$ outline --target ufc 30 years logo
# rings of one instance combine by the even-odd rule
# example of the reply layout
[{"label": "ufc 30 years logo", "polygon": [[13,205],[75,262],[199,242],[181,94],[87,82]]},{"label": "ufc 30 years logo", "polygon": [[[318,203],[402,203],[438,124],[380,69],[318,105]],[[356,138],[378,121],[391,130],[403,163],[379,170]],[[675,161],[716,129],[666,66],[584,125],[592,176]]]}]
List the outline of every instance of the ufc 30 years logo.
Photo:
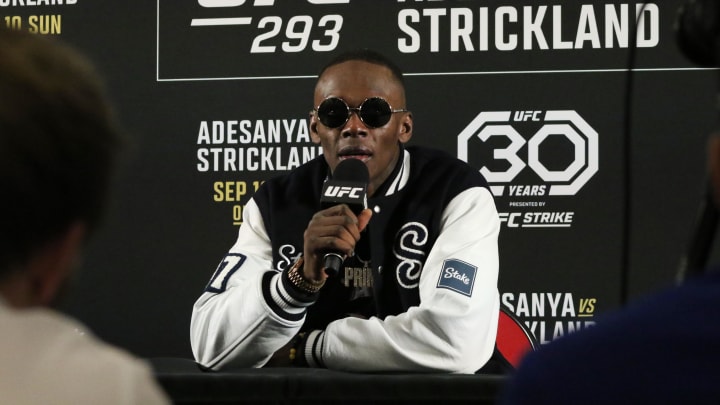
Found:
[{"label": "ufc 30 years logo", "polygon": [[[555,111],[499,111],[479,113],[457,137],[458,147],[458,158],[472,164],[471,143],[482,143],[474,149],[492,149],[477,166],[490,185],[494,196],[502,196],[506,194],[506,185],[510,185],[511,190],[528,190],[536,195],[563,196],[573,196],[599,171],[599,135],[576,111],[568,110]],[[538,184],[517,186],[518,176],[524,179],[531,178],[532,172],[540,180]],[[548,145],[558,145],[552,141],[559,139],[564,152],[553,151]],[[492,143],[492,138],[504,138],[502,142]],[[491,169],[489,161],[499,163]]]}]

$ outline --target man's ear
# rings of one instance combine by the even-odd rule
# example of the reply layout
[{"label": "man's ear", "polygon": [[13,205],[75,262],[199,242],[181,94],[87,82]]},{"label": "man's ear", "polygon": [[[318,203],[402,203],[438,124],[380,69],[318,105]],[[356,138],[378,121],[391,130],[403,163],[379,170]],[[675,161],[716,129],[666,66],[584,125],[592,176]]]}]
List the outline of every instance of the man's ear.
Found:
[{"label": "man's ear", "polygon": [[405,143],[409,141],[412,136],[413,125],[413,121],[412,114],[408,112],[409,113],[404,113],[401,123],[400,130],[398,136],[398,138],[401,143]]},{"label": "man's ear", "polygon": [[29,261],[27,269],[28,274],[31,278],[32,299],[35,305],[48,306],[55,300],[57,294],[78,263],[86,235],[86,226],[81,222],[75,222],[60,236],[39,249],[36,255]]},{"label": "man's ear", "polygon": [[321,143],[321,139],[317,130],[318,120],[316,114],[315,114],[311,112],[310,114],[309,121],[309,127],[311,139],[314,143],[319,144]]}]

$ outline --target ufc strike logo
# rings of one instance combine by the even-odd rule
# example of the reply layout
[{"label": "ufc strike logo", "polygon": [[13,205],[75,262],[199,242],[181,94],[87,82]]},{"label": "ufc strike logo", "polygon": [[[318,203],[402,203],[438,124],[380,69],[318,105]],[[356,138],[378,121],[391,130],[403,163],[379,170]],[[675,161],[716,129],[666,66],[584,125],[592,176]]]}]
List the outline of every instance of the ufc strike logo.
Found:
[{"label": "ufc strike logo", "polygon": [[324,194],[325,197],[336,197],[340,198],[346,195],[351,198],[361,199],[363,196],[364,187],[334,186],[328,186]]},{"label": "ufc strike logo", "polygon": [[[481,112],[458,136],[458,158],[468,163],[468,143],[475,135],[484,142],[493,136],[507,137],[510,142],[507,147],[493,150],[494,159],[507,161],[509,167],[503,171],[491,171],[485,165],[479,170],[489,183],[510,183],[528,165],[544,182],[561,184],[550,184],[549,195],[575,195],[598,170],[599,156],[598,133],[583,120],[576,111],[546,111],[544,117],[544,125],[526,141],[511,125],[511,117],[514,122],[533,121],[541,121],[541,111],[518,111],[513,114],[510,110],[498,112]],[[541,160],[540,145],[551,135],[562,135],[574,145],[574,160],[562,170],[549,170]],[[490,185],[494,196],[503,196],[505,189],[504,185]],[[527,143],[527,163],[518,155],[518,151]]]}]

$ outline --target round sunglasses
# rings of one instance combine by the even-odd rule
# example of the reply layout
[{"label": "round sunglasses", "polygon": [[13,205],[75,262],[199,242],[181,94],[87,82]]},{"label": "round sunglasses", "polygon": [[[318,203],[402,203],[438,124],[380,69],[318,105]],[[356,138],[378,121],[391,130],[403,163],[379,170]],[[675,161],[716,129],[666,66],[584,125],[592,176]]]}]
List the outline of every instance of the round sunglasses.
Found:
[{"label": "round sunglasses", "polygon": [[336,128],[344,126],[349,119],[352,112],[355,112],[363,123],[370,128],[378,128],[388,124],[393,113],[402,112],[410,112],[406,109],[393,109],[385,99],[378,97],[374,97],[366,99],[356,108],[349,107],[345,101],[336,97],[329,97],[324,100],[315,108],[310,112],[316,114],[320,122],[328,128]]}]

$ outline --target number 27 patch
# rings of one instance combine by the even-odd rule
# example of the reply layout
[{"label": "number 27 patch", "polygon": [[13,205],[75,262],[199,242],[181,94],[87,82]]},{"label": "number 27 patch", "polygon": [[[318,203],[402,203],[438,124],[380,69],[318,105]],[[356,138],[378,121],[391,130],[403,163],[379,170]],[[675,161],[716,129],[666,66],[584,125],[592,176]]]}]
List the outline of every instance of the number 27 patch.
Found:
[{"label": "number 27 patch", "polygon": [[215,293],[221,293],[226,290],[228,281],[232,274],[242,266],[247,257],[241,254],[233,254],[231,253],[226,255],[218,266],[210,281],[204,290]]}]

